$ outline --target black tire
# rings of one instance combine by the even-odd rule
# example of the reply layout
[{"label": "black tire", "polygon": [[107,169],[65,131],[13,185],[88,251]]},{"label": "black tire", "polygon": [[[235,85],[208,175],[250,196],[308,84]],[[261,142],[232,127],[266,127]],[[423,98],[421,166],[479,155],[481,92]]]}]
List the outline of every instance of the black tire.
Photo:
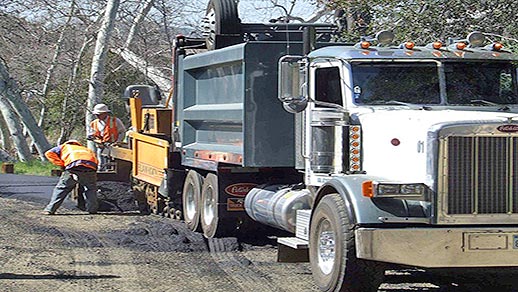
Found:
[{"label": "black tire", "polygon": [[315,209],[311,222],[310,231],[310,244],[309,251],[312,273],[316,283],[322,291],[363,292],[376,291],[383,279],[384,273],[384,269],[381,263],[356,258],[356,254],[354,230],[354,225],[349,222],[344,201],[339,194],[331,194],[326,196],[320,201]]},{"label": "black tire", "polygon": [[203,184],[201,198],[201,226],[205,237],[208,238],[220,237],[225,235],[225,230],[226,226],[221,219],[218,209],[219,198],[218,179],[216,174],[209,173],[205,178]]},{"label": "black tire", "polygon": [[193,231],[200,231],[201,227],[199,223],[200,222],[201,190],[202,189],[203,177],[197,172],[193,170],[189,170],[187,174],[184,185],[182,193],[182,203],[183,217],[186,224],[189,229]]},{"label": "black tire", "polygon": [[239,38],[241,31],[241,24],[238,15],[238,8],[235,0],[211,0],[207,6],[205,19],[206,23],[204,29],[206,37],[206,44],[208,49],[211,50],[221,48],[229,44],[225,41],[219,41],[217,36],[226,35],[231,37],[233,36]]}]

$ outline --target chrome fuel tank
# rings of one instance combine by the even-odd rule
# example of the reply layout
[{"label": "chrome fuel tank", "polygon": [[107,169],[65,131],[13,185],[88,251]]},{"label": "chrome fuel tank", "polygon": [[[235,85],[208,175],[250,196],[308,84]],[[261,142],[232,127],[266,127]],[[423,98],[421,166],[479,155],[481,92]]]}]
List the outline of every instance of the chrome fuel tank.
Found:
[{"label": "chrome fuel tank", "polygon": [[248,193],[245,199],[245,209],[248,215],[254,220],[261,223],[291,232],[295,232],[297,210],[304,209],[310,209],[312,197],[310,191],[306,189],[295,190],[285,185],[272,185],[262,188],[254,188]]}]

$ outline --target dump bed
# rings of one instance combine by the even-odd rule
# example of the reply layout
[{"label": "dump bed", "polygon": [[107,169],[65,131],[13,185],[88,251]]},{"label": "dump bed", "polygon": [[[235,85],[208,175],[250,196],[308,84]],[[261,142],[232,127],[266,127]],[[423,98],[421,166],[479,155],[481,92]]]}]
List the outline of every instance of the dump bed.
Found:
[{"label": "dump bed", "polygon": [[294,167],[294,116],[284,110],[282,104],[277,98],[277,71],[279,57],[288,54],[301,54],[302,43],[292,43],[288,46],[282,42],[251,42],[189,56],[179,60],[177,113],[180,126],[180,136],[183,155],[182,161],[183,165],[210,169],[214,162],[223,162],[248,167]]}]

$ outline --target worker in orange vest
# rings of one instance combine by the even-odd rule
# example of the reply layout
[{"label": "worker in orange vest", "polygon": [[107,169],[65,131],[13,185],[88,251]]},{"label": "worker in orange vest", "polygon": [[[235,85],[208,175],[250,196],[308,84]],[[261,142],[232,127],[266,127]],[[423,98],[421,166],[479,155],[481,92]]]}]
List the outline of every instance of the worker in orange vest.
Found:
[{"label": "worker in orange vest", "polygon": [[107,162],[107,158],[102,155],[106,145],[111,143],[120,142],[124,139],[126,128],[120,119],[110,114],[111,112],[106,104],[100,103],[95,106],[92,112],[97,118],[90,123],[87,134],[87,139],[92,140],[96,143],[97,151],[97,156],[99,163],[99,169],[103,170]]},{"label": "worker in orange vest", "polygon": [[98,209],[97,190],[97,169],[98,163],[95,152],[83,146],[78,140],[69,140],[63,144],[50,149],[45,154],[49,161],[55,165],[62,167],[64,170],[58,182],[53,191],[51,199],[45,209],[45,214],[53,215],[68,195],[75,187],[78,183],[82,187],[86,205],[86,210],[90,213],[96,213]]}]

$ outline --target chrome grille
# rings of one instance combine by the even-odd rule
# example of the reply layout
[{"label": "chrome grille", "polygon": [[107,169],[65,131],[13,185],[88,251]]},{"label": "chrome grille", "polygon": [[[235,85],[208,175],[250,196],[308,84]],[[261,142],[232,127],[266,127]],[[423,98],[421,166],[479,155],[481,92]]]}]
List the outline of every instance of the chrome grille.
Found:
[{"label": "chrome grille", "polygon": [[444,158],[446,189],[447,215],[464,214],[510,214],[518,212],[518,193],[517,188],[518,166],[517,157],[518,138],[510,136],[487,136],[459,137],[451,136],[446,139],[446,154]]}]

